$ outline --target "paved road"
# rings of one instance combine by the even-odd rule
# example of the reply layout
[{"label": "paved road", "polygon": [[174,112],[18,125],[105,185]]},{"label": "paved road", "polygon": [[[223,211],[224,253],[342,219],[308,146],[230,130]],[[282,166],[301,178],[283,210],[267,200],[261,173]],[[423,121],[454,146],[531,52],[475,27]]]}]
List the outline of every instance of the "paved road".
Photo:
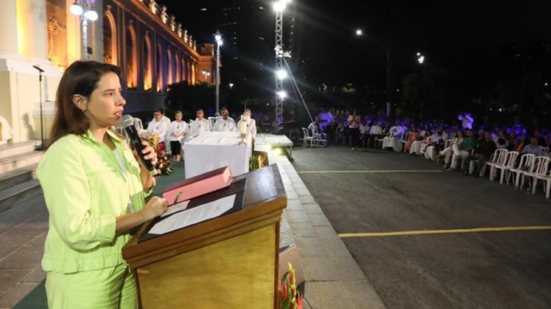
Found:
[{"label": "paved road", "polygon": [[[534,195],[482,178],[476,178],[453,172],[444,172],[434,163],[418,157],[384,151],[353,152],[343,146],[314,149],[298,149],[293,153],[295,167],[338,233],[358,233],[460,229],[486,227],[551,226],[551,200],[546,200],[541,191]],[[347,247],[385,304],[389,308],[551,308],[551,230],[534,231],[514,231],[488,232],[343,238]]]}]

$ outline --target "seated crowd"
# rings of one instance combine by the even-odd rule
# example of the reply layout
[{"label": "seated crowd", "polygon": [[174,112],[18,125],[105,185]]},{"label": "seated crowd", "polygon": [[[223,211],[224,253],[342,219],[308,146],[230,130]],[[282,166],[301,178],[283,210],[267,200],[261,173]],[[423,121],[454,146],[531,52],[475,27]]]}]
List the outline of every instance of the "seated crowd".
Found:
[{"label": "seated crowd", "polygon": [[459,122],[455,124],[434,121],[416,122],[407,118],[403,118],[390,121],[384,117],[376,117],[368,115],[361,116],[354,112],[331,110],[319,113],[314,121],[307,127],[311,134],[324,134],[327,138],[329,144],[338,145],[344,145],[352,147],[352,151],[364,148],[374,148],[391,149],[398,152],[403,151],[416,156],[422,156],[429,160],[433,160],[443,165],[444,170],[459,170],[468,174],[479,175],[480,170],[492,156],[496,149],[505,149],[519,153],[518,160],[524,154],[532,154],[536,156],[549,156],[549,148],[551,144],[551,133],[549,129],[534,130],[530,132],[518,124],[507,127],[498,127],[480,126],[477,131],[473,127],[473,117],[458,116]]}]

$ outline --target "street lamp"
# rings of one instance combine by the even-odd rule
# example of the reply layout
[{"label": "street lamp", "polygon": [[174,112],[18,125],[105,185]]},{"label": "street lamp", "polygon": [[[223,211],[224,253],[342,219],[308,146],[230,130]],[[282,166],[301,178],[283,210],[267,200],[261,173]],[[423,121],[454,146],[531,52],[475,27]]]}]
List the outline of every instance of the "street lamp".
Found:
[{"label": "street lamp", "polygon": [[[87,0],[80,0],[82,1],[75,0],[71,6],[70,11],[73,15],[81,17],[82,46],[82,59],[88,59],[88,39],[87,28],[88,20],[93,22],[97,20],[99,16],[97,12],[93,8],[93,1]],[[78,3],[83,3],[84,7]]]},{"label": "street lamp", "polygon": [[417,57],[417,61],[419,64],[423,64],[425,60],[425,56],[423,55],[419,52],[418,51],[416,55]]},{"label": "street lamp", "polygon": [[[388,47],[382,44],[371,36],[369,36],[369,38],[383,49],[385,50],[386,56],[386,97],[387,117],[389,117],[391,112],[391,99],[392,101],[391,92],[391,64],[390,51]],[[364,34],[362,29],[359,28],[355,30],[355,35],[359,37],[363,36]]]},{"label": "street lamp", "polygon": [[202,74],[204,77],[204,81],[207,82],[208,82],[208,78],[210,75],[210,71],[206,70],[204,70],[203,69]]},{"label": "street lamp", "polygon": [[220,74],[220,46],[223,45],[223,41],[221,33],[220,33],[218,29],[217,31],[214,35],[217,46],[216,53],[216,82],[215,80],[216,89],[215,116],[219,116],[219,96]]}]

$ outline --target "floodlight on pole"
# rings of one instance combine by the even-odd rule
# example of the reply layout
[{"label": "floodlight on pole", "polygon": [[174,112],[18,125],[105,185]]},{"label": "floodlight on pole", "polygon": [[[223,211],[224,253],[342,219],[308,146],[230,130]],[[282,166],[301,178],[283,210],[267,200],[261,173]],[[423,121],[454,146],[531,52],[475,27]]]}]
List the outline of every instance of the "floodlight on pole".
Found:
[{"label": "floodlight on pole", "polygon": [[276,92],[277,96],[282,100],[286,98],[287,96],[287,92],[283,90],[279,90],[281,91]]},{"label": "floodlight on pole", "polygon": [[355,32],[356,36],[363,36],[363,30],[358,28],[358,29],[355,30]]},{"label": "floodlight on pole", "polygon": [[287,5],[285,2],[281,1],[277,1],[272,4],[273,8],[276,13],[282,13],[285,9]]},{"label": "floodlight on pole", "polygon": [[279,80],[283,80],[287,78],[288,76],[288,74],[286,70],[284,69],[280,69],[276,71],[276,76]]},{"label": "floodlight on pole", "polygon": [[219,95],[220,77],[220,47],[223,43],[222,36],[218,29],[217,31],[214,35],[216,42],[217,46],[216,53],[216,77],[215,81],[216,91],[215,114],[217,117],[219,114],[219,101],[220,93]]}]

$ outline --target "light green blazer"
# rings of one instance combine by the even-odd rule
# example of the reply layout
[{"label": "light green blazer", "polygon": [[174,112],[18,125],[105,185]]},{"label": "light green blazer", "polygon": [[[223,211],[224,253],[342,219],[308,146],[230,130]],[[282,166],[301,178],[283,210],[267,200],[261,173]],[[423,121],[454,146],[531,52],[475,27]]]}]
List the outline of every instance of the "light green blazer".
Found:
[{"label": "light green blazer", "polygon": [[96,140],[89,130],[86,135],[80,136],[72,134],[63,137],[54,143],[47,151],[38,166],[37,173],[44,195],[49,214],[49,228],[46,240],[42,266],[45,271],[69,273],[107,268],[124,263],[121,250],[129,239],[130,235],[115,236],[116,218],[131,211],[141,210],[144,206],[147,193],[143,191],[139,166],[127,143],[119,138],[115,133],[108,131],[123,159],[126,169],[126,174],[122,170],[112,150],[105,144]]}]

